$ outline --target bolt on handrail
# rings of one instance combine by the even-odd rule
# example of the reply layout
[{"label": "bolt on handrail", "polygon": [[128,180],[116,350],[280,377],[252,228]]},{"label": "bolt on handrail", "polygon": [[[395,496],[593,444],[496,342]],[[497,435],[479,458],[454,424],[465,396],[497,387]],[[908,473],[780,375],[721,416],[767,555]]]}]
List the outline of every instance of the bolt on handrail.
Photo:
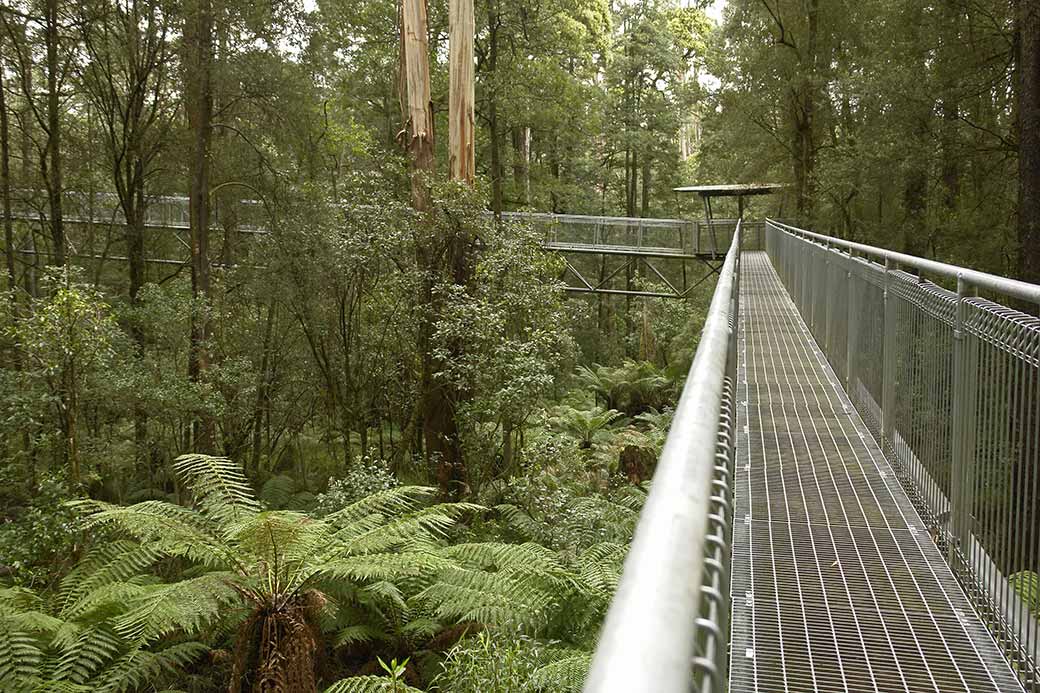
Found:
[{"label": "bolt on handrail", "polygon": [[693,680],[703,692],[724,690],[728,658],[729,568],[734,412],[731,392],[735,374],[741,228],[738,223],[716,287],[695,357],[688,374],[618,586],[607,615],[584,689],[588,693],[686,693]]},{"label": "bolt on handrail", "polygon": [[[1040,319],[977,295],[978,288],[1023,302],[1040,303],[1040,286],[815,233],[771,220],[767,221],[766,250],[790,296],[863,419],[882,446],[899,480],[929,528],[929,539],[940,547],[963,589],[1029,690],[1040,681],[1040,533]],[[900,266],[956,280],[955,291],[901,270]]]}]

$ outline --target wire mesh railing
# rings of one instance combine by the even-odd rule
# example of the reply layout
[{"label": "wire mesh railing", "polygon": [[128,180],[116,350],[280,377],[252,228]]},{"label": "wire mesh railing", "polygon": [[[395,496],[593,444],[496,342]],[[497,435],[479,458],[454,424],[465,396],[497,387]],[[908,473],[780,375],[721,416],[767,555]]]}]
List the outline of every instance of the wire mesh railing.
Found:
[{"label": "wire mesh railing", "polygon": [[[881,442],[901,482],[929,526],[932,540],[942,549],[955,575],[1028,690],[1039,690],[1040,636],[1036,619],[1040,595],[1040,321],[1020,308],[1035,310],[1040,301],[1040,286],[817,234],[769,220],[764,244],[773,264],[814,337],[872,432]],[[981,292],[1004,302],[977,295]]]},{"label": "wire mesh railing", "polygon": [[730,608],[730,550],[732,535],[732,487],[734,456],[736,346],[739,284],[740,228],[738,224],[722,268],[695,357],[682,392],[624,568],[618,589],[609,610],[584,690],[589,693],[652,691],[659,693],[686,693],[694,681],[696,690],[706,693],[726,690]]}]

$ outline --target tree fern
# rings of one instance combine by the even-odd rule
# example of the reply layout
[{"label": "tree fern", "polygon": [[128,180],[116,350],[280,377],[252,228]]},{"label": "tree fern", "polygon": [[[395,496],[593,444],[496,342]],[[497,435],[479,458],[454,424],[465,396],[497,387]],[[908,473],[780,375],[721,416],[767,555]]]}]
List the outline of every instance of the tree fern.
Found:
[{"label": "tree fern", "polygon": [[116,540],[103,543],[88,552],[60,583],[59,594],[59,611],[67,618],[72,618],[80,614],[87,607],[84,602],[86,597],[93,595],[91,602],[97,603],[97,592],[103,588],[122,585],[146,570],[162,556],[162,552],[152,546],[125,540]]},{"label": "tree fern", "polygon": [[208,648],[200,642],[185,642],[170,645],[153,651],[139,648],[131,649],[107,666],[98,676],[93,689],[101,693],[121,693],[138,690],[146,684],[160,680],[164,677],[171,679],[191,665],[208,652]]},{"label": "tree fern", "polygon": [[[188,637],[221,622],[239,623],[231,691],[237,691],[242,681],[277,680],[313,682],[313,659],[322,625],[330,629],[339,645],[429,634],[429,621],[412,633],[401,628],[412,613],[437,616],[429,606],[414,601],[416,594],[428,588],[459,559],[444,553],[445,537],[463,515],[482,509],[468,504],[429,504],[436,491],[423,487],[399,487],[375,493],[321,519],[286,510],[262,510],[240,469],[227,459],[193,455],[178,458],[174,468],[193,497],[192,508],[149,500],[125,508],[92,501],[78,502],[88,527],[105,527],[127,538],[81,571],[91,584],[87,594],[124,595],[127,607],[113,622],[117,638],[145,645],[169,636]],[[154,584],[133,575],[165,556],[186,560],[204,572],[175,582]],[[270,637],[271,633],[301,634],[289,651]],[[71,586],[65,600],[82,611],[90,607]]]}]

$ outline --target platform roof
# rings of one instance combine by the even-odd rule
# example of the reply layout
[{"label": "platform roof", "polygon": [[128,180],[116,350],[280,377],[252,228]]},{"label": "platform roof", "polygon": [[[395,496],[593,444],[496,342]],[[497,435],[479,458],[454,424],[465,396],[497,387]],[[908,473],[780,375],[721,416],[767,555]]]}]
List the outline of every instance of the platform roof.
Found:
[{"label": "platform roof", "polygon": [[674,193],[696,193],[704,197],[748,196],[757,195],[766,195],[776,193],[786,186],[779,184],[763,183],[765,184],[733,184],[699,185],[686,186],[673,188]]}]

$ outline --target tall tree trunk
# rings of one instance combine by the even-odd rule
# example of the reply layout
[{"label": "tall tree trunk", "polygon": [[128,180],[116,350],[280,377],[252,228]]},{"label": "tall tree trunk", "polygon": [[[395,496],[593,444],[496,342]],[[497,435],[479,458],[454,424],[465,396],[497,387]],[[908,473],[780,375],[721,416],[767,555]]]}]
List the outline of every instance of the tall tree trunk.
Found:
[{"label": "tall tree trunk", "polygon": [[942,117],[940,135],[941,159],[941,177],[943,185],[943,206],[949,213],[955,209],[960,192],[960,178],[961,174],[957,148],[957,127],[960,115],[959,96],[957,92],[959,72],[957,68],[956,55],[964,50],[960,28],[960,13],[954,3],[941,3],[942,13],[942,32],[938,64],[942,92],[940,110]]},{"label": "tall tree trunk", "polygon": [[66,265],[66,243],[64,234],[62,200],[63,188],[60,144],[61,138],[58,72],[59,68],[58,49],[59,38],[58,15],[58,0],[47,0],[45,30],[48,91],[47,112],[48,131],[47,135],[47,155],[43,161],[44,176],[48,186],[49,208],[49,222],[54,250],[53,263],[59,266]]},{"label": "tall tree trunk", "polygon": [[401,50],[400,71],[401,103],[405,121],[405,147],[410,155],[411,181],[411,199],[413,208],[420,213],[430,208],[430,195],[427,177],[435,171],[433,117],[430,93],[429,53],[426,0],[402,0],[401,13]]},{"label": "tall tree trunk", "polygon": [[[416,240],[417,267],[422,277],[420,301],[428,310],[420,324],[418,342],[422,363],[421,377],[423,436],[427,466],[434,474],[445,498],[459,497],[465,489],[465,470],[455,415],[456,402],[451,387],[434,376],[442,370],[432,353],[432,332],[442,310],[434,295],[434,285],[444,273],[443,261],[450,263],[457,257],[456,238],[441,239],[435,226],[425,236]],[[427,177],[434,172],[434,139],[430,89],[427,11],[425,0],[402,0],[401,27],[401,80],[402,108],[406,118],[406,146],[410,155],[412,174],[412,202],[423,224],[431,205]],[[447,253],[437,252],[443,246]]]},{"label": "tall tree trunk", "polygon": [[248,467],[253,474],[259,473],[262,454],[262,437],[263,415],[269,407],[269,391],[271,380],[271,347],[275,317],[275,303],[272,301],[267,308],[260,366],[258,375],[259,379],[256,398],[251,426],[251,463]]},{"label": "tall tree trunk", "polygon": [[449,172],[450,178],[472,185],[475,171],[474,76],[474,43],[475,24],[473,0],[450,0],[449,15],[450,54],[449,59]]},{"label": "tall tree trunk", "polygon": [[504,207],[503,194],[502,135],[498,118],[497,103],[497,86],[496,88],[500,18],[496,0],[488,0],[488,20],[489,34],[488,57],[487,61],[489,74],[488,105],[488,117],[490,160],[490,173],[492,189],[492,209],[496,217],[500,217]]},{"label": "tall tree trunk", "polygon": [[816,157],[815,131],[817,78],[819,73],[819,0],[809,0],[807,10],[807,49],[801,65],[802,74],[800,83],[792,95],[793,103],[793,139],[792,143],[796,200],[798,217],[805,223],[810,223],[813,217],[815,202],[815,184],[814,180]]},{"label": "tall tree trunk", "polygon": [[[188,53],[186,107],[192,137],[189,196],[189,214],[191,241],[192,288],[195,305],[192,311],[190,377],[193,382],[205,382],[209,365],[208,344],[209,333],[208,312],[211,296],[209,250],[209,224],[210,218],[209,181],[213,107],[212,80],[213,45],[213,9],[211,0],[193,0],[185,25],[185,42]],[[216,448],[214,420],[208,413],[202,413],[193,424],[194,448],[200,452],[212,452]]]},{"label": "tall tree trunk", "polygon": [[1040,282],[1040,5],[1032,0],[1018,0],[1019,51],[1018,80],[1018,138],[1019,172],[1017,229],[1020,248],[1019,255],[1019,278],[1032,282]]},{"label": "tall tree trunk", "polygon": [[[7,290],[14,291],[16,284],[15,254],[11,205],[10,182],[9,122],[3,76],[5,68],[2,51],[0,51],[0,199],[2,203],[3,224],[7,278]],[[0,49],[4,45],[0,40]]]},{"label": "tall tree trunk", "polygon": [[531,140],[531,127],[517,127],[512,130],[513,150],[513,168],[514,182],[517,188],[522,206],[529,206],[531,202],[530,175]]},{"label": "tall tree trunk", "polygon": [[641,207],[640,216],[645,218],[650,216],[651,180],[651,174],[652,160],[649,155],[644,155],[642,165]]}]

